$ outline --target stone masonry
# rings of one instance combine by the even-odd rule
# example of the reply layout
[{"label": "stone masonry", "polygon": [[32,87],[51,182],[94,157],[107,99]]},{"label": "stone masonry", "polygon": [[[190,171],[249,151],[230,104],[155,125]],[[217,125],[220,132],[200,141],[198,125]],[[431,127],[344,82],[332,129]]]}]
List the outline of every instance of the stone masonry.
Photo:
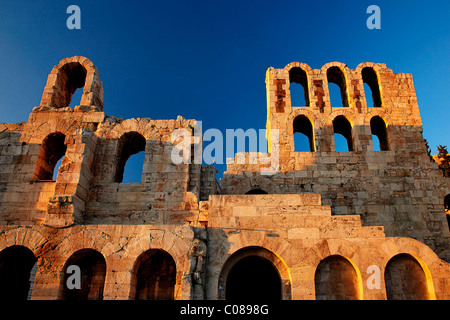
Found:
[{"label": "stone masonry", "polygon": [[[383,64],[363,63],[353,70],[338,62],[328,63],[320,69],[311,69],[307,64],[294,62],[281,69],[268,68],[266,76],[267,94],[267,131],[269,139],[269,154],[256,154],[258,161],[251,163],[254,153],[237,154],[235,163],[228,165],[223,179],[216,183],[215,167],[191,163],[173,164],[171,155],[174,145],[170,138],[175,129],[193,130],[196,122],[179,116],[174,120],[126,119],[106,115],[103,111],[103,89],[98,70],[89,59],[77,56],[63,59],[49,74],[39,107],[34,107],[26,123],[0,123],[0,298],[27,299],[236,299],[240,291],[249,298],[292,299],[450,299],[450,234],[443,201],[450,192],[450,183],[427,154],[420,115],[411,74],[394,73]],[[143,151],[145,155],[140,183],[122,183],[125,165],[130,156]],[[279,151],[279,165],[274,175],[261,174],[262,160],[270,156]],[[311,152],[296,152],[293,144],[296,131],[308,137]],[[339,85],[343,107],[331,106],[328,83]],[[305,106],[291,106],[291,91],[295,84],[303,89]],[[81,273],[81,288],[70,289],[71,266],[78,266]],[[335,152],[334,133],[346,137],[349,152]],[[83,88],[82,101],[74,108],[68,107],[77,88]],[[279,144],[275,148],[270,133],[279,131]],[[378,137],[381,151],[374,151],[373,134]],[[372,96],[365,96],[364,83],[370,86]],[[53,181],[56,163],[63,158]],[[372,99],[374,107],[367,108],[367,99]],[[199,142],[193,137],[192,147]]]}]

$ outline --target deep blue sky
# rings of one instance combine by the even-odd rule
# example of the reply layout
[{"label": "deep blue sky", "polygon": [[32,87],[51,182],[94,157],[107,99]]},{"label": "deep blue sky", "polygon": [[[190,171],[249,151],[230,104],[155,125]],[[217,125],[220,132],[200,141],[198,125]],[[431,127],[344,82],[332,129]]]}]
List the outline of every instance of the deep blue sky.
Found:
[{"label": "deep blue sky", "polygon": [[[450,1],[442,1],[284,1],[100,1],[73,0],[69,1],[2,1],[0,7],[0,122],[26,122],[33,107],[39,104],[48,73],[64,57],[82,55],[92,60],[99,70],[104,89],[105,114],[127,118],[148,117],[155,119],[172,119],[178,115],[203,121],[203,128],[233,129],[264,128],[266,119],[265,73],[268,67],[282,68],[292,61],[305,62],[315,69],[330,61],[345,62],[351,69],[366,61],[384,63],[395,72],[412,73],[420,107],[425,136],[435,154],[437,144],[450,145],[448,126],[450,93],[448,89],[450,68],[450,21]],[[367,7],[376,3],[381,9],[381,30],[366,29]],[[81,30],[68,30],[66,8],[74,3],[81,8]]]}]

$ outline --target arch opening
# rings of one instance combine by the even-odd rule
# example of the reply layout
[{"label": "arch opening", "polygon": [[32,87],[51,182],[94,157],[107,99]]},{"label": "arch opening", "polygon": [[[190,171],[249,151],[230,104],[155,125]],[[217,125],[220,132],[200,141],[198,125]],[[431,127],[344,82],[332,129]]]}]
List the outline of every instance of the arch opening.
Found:
[{"label": "arch opening", "polygon": [[294,150],[297,152],[315,152],[314,133],[313,126],[311,122],[305,115],[300,115],[295,118],[293,122],[294,142]]},{"label": "arch opening", "polygon": [[281,300],[281,280],[278,272],[271,262],[264,258],[257,256],[248,256],[238,261],[231,269],[226,282],[226,300],[255,300],[262,301],[267,300],[272,301],[277,300]]},{"label": "arch opening", "polygon": [[58,161],[62,159],[66,153],[67,147],[65,144],[65,135],[60,132],[56,132],[50,134],[44,139],[39,151],[37,160],[33,176],[34,181],[56,180],[58,171],[57,169],[55,175],[55,168],[57,165]]},{"label": "arch opening", "polygon": [[14,245],[3,249],[0,253],[0,301],[9,300],[26,300],[31,297],[31,292],[34,281],[34,275],[32,275],[32,268],[36,269],[36,265],[37,259],[31,250],[23,246],[18,245]]},{"label": "arch opening", "polygon": [[[352,127],[349,121],[343,116],[337,116],[333,121],[333,127],[335,138],[335,148],[337,152],[344,151],[354,151],[354,145],[352,133]],[[341,135],[345,140],[346,144],[341,143],[343,140],[336,139],[336,135]],[[347,147],[345,150],[345,146]]]},{"label": "arch opening", "polygon": [[[328,89],[329,89],[331,105],[335,107],[349,107],[346,81],[343,71],[338,67],[335,66],[328,68],[327,73]],[[340,98],[335,98],[335,94],[336,90],[331,88],[330,84],[334,84],[339,87],[339,91]]]},{"label": "arch opening", "polygon": [[[102,254],[95,250],[91,249],[81,249],[72,254],[67,260],[63,269],[61,272],[61,280],[59,294],[59,299],[66,300],[103,300],[103,294],[106,272],[106,261]],[[68,272],[68,267],[72,265],[78,266],[80,269],[80,289],[70,289],[67,284],[69,277],[75,273]]]},{"label": "arch opening", "polygon": [[420,263],[412,256],[408,254],[398,254],[389,260],[385,269],[385,282],[387,298],[389,300],[428,300],[430,295],[429,294],[426,276]]},{"label": "arch opening", "polygon": [[358,276],[356,271],[350,261],[343,257],[338,255],[334,255],[324,258],[319,264],[316,270],[314,279],[315,283],[316,300],[356,300],[360,299]]},{"label": "arch opening", "polygon": [[291,102],[291,106],[309,106],[310,104],[308,82],[307,73],[300,67],[294,67],[289,71],[290,85]]},{"label": "arch opening", "polygon": [[[365,96],[366,96],[367,107],[381,107],[382,105],[378,77],[376,73],[373,68],[369,67],[364,67],[361,72],[362,78],[363,79]],[[370,90],[371,96],[371,103],[369,103],[368,94]]]},{"label": "arch opening", "polygon": [[[119,140],[118,145],[118,150],[116,162],[117,163],[116,172],[113,182],[141,182],[143,167],[143,161],[145,156],[145,152],[146,140],[140,133],[134,131],[123,134]],[[132,169],[128,165],[125,173],[125,167],[129,158],[134,155],[136,155],[132,161]],[[124,181],[124,176],[126,179]]]},{"label": "arch opening", "polygon": [[136,261],[132,274],[132,279],[130,293],[130,299],[143,300],[174,300],[176,278],[176,266],[175,262],[170,254],[162,250],[154,249],[150,249],[140,255]]},{"label": "arch opening", "polygon": [[250,246],[241,249],[232,254],[226,261],[223,266],[220,274],[218,286],[218,298],[230,300],[278,300],[282,299],[286,300],[291,299],[291,279],[289,274],[289,270],[281,258],[272,252],[262,247]]},{"label": "arch opening", "polygon": [[[84,66],[77,62],[71,62],[64,65],[59,71],[56,85],[60,92],[58,96],[58,100],[55,101],[56,107],[66,107],[71,105],[73,95],[78,88],[83,88],[85,84],[87,71]],[[81,99],[82,92],[80,98],[80,103]]]},{"label": "arch opening", "polygon": [[[375,152],[376,151],[388,151],[389,149],[389,142],[387,130],[385,121],[380,117],[379,116],[375,116],[371,118],[370,123],[371,130],[373,143]],[[378,139],[374,139],[375,136]]]}]

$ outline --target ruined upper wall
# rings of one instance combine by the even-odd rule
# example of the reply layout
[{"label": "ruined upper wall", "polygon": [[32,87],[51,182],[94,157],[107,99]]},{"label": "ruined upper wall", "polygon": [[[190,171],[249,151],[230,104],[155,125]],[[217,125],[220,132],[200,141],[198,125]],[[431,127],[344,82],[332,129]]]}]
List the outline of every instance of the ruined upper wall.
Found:
[{"label": "ruined upper wall", "polygon": [[[15,124],[0,124],[0,224],[18,224],[22,225],[43,224],[59,227],[65,227],[75,224],[97,224],[101,223],[120,224],[135,223],[180,224],[188,223],[198,211],[198,201],[215,190],[214,168],[202,168],[202,164],[175,164],[170,160],[174,144],[172,133],[177,129],[193,130],[195,121],[180,117],[170,120],[154,120],[149,118],[125,119],[106,115],[103,111],[103,90],[98,71],[94,64],[87,58],[77,56],[61,60],[49,74],[40,105],[32,110],[27,122]],[[122,183],[125,165],[130,156],[144,151],[141,181],[134,183]],[[84,88],[81,100],[75,108],[68,107],[76,88]],[[61,165],[56,169],[57,161],[62,159]]]},{"label": "ruined upper wall", "polygon": [[[327,63],[320,69],[312,69],[304,63],[292,62],[282,69],[268,68],[266,75],[267,97],[267,132],[269,144],[269,153],[248,153],[236,154],[234,162],[227,165],[227,170],[219,183],[224,194],[243,194],[257,191],[272,194],[291,194],[316,193],[321,195],[323,204],[330,205],[333,215],[361,215],[363,225],[384,226],[387,235],[411,237],[426,243],[440,256],[449,258],[449,226],[444,210],[444,199],[450,192],[450,180],[442,176],[437,164],[430,160],[422,133],[422,124],[411,74],[394,73],[383,64],[373,63],[362,63],[354,70],[338,62]],[[304,106],[293,106],[291,102],[291,90],[294,83],[304,90],[305,102]],[[332,106],[328,86],[331,81],[339,86],[343,107]],[[294,135],[298,132],[304,134],[309,140],[309,151],[296,152]],[[347,141],[348,151],[336,151],[335,133],[343,135]],[[364,83],[368,83],[373,95],[368,97],[364,90]],[[380,143],[379,151],[375,151],[373,136],[377,136]],[[272,174],[267,174],[267,162],[274,169]],[[278,132],[278,144],[270,140]],[[366,107],[369,99],[373,100],[373,107]]]},{"label": "ruined upper wall", "polygon": [[[387,130],[391,133],[388,137],[389,150],[405,148],[405,139],[407,135],[402,133],[402,127],[416,128],[417,133],[422,134],[422,124],[411,74],[399,73],[395,74],[385,64],[375,63],[360,63],[356,69],[349,69],[345,64],[338,62],[331,62],[326,64],[320,69],[312,69],[306,63],[292,62],[282,69],[269,68],[266,73],[267,103],[267,122],[268,136],[273,128],[280,130],[280,153],[294,151],[294,142],[293,135],[296,130],[302,132],[301,128],[294,128],[293,124],[295,119],[300,116],[306,117],[312,126],[313,151],[335,151],[335,144],[333,136],[336,118],[348,123],[354,151],[373,150],[373,145],[371,139],[371,120],[377,116],[384,122]],[[299,84],[304,88],[305,104],[301,106],[293,106],[291,102],[291,90],[293,83]],[[339,85],[343,107],[336,107],[331,105],[329,89],[329,82]],[[372,97],[367,97],[364,88],[364,83],[368,84],[372,92]],[[366,107],[369,99],[373,100],[374,107]]]}]

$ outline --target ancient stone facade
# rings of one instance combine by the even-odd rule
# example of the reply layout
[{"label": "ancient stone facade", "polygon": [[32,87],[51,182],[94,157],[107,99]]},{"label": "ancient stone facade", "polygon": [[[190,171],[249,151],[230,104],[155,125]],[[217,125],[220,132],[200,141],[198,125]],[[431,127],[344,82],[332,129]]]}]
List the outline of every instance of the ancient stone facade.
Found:
[{"label": "ancient stone facade", "polygon": [[[0,125],[0,298],[38,299],[233,299],[241,297],[265,299],[450,299],[450,235],[444,208],[444,199],[450,192],[449,182],[428,155],[422,134],[421,120],[411,75],[394,73],[383,64],[363,63],[353,70],[335,61],[315,71],[303,63],[291,63],[283,69],[267,70],[267,132],[279,131],[279,166],[273,175],[261,174],[262,162],[248,163],[253,154],[239,154],[235,157],[246,161],[229,165],[217,189],[214,167],[191,163],[174,164],[170,157],[174,147],[171,137],[175,129],[193,130],[196,122],[179,116],[176,120],[124,119],[105,115],[103,111],[103,89],[98,70],[89,59],[82,57],[64,58],[49,74],[39,106],[34,108],[27,122]],[[140,183],[123,183],[122,179],[128,158],[142,150],[145,155]],[[343,107],[331,107],[328,83],[336,83],[340,88]],[[305,106],[292,106],[290,89],[296,83],[304,90]],[[295,152],[294,132],[308,136],[310,152]],[[349,152],[335,152],[334,133],[343,135],[347,140]],[[82,287],[73,289],[68,284],[76,273],[71,266],[80,267]],[[83,87],[81,102],[74,109],[68,107],[74,91]],[[374,108],[367,107],[363,83],[370,86]],[[372,135],[378,136],[381,151],[374,151]],[[261,160],[274,154],[274,143],[270,141],[269,154],[259,154]],[[54,180],[55,166],[62,157],[62,161]],[[199,142],[193,137],[192,146]]]}]

